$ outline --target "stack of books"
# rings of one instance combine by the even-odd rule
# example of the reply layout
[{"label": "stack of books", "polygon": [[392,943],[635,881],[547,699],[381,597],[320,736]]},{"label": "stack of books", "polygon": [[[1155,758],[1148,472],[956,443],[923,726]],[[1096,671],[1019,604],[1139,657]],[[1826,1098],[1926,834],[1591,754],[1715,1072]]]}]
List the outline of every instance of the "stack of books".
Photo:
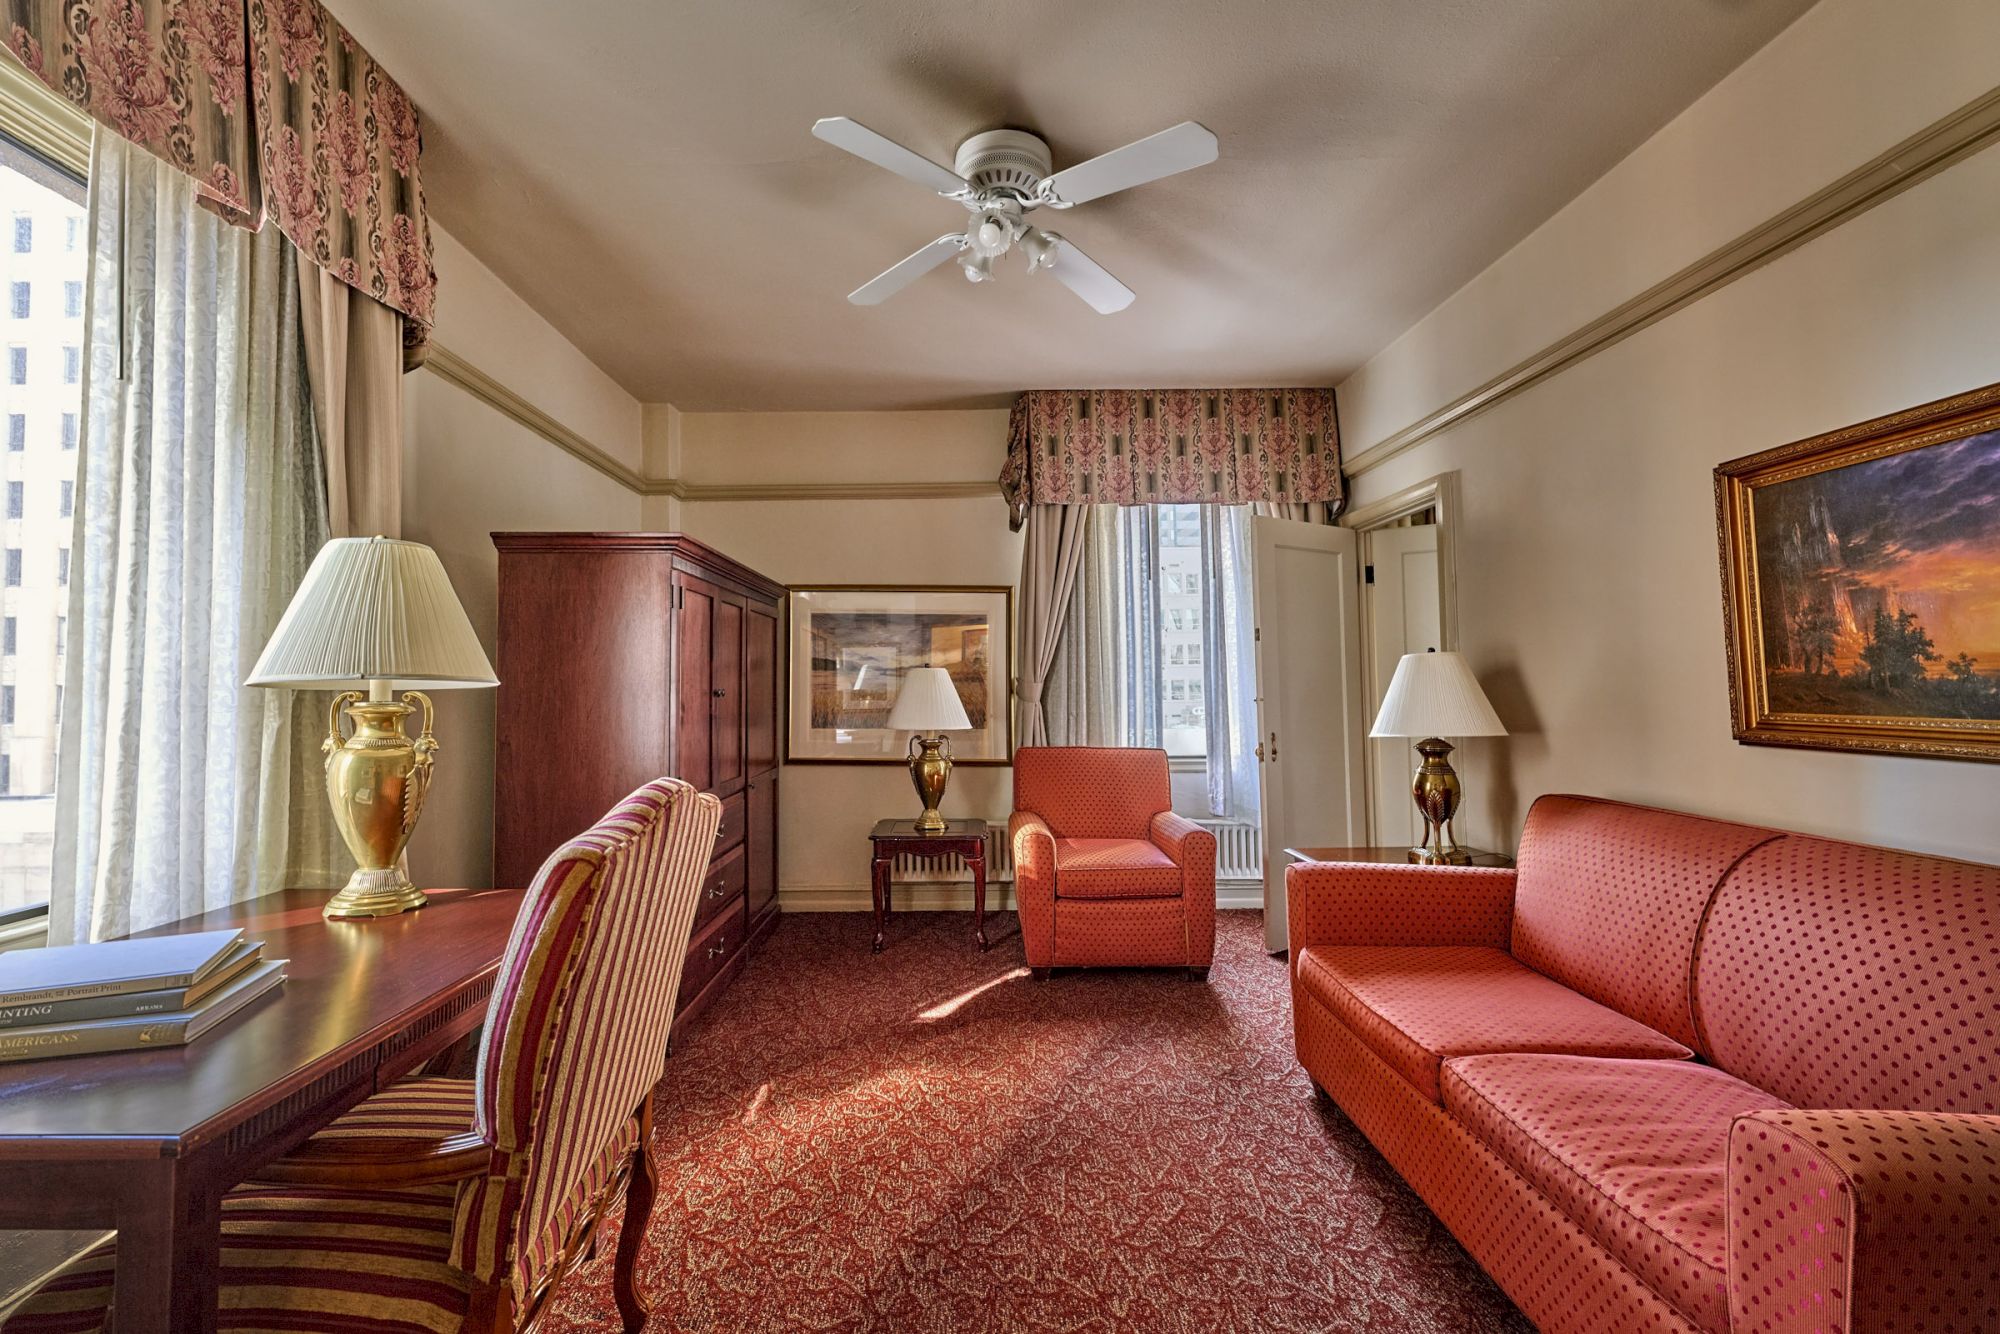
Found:
[{"label": "stack of books", "polygon": [[245,940],[243,930],[231,930],[16,951],[0,954],[0,1062],[179,1045],[190,1043],[283,982],[286,959],[264,960],[262,942]]}]

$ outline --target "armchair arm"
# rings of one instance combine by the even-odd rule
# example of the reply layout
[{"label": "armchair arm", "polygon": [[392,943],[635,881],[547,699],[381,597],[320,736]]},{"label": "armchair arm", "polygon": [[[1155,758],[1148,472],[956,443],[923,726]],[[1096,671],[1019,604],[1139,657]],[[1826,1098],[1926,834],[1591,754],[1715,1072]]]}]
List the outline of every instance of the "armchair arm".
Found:
[{"label": "armchair arm", "polygon": [[1031,811],[1014,811],[1009,819],[1008,834],[1014,869],[1016,905],[1027,962],[1032,968],[1053,967],[1056,865],[1054,834],[1045,820]]},{"label": "armchair arm", "polygon": [[1830,1329],[1866,1334],[1917,1328],[1989,1328],[2000,1282],[2000,1116],[1873,1110],[1786,1110],[1749,1113],[1733,1121],[1728,1142],[1728,1282],[1732,1329],[1767,1334],[1799,1334]]},{"label": "armchair arm", "polygon": [[1213,832],[1189,819],[1171,811],[1163,811],[1153,815],[1148,832],[1149,839],[1186,872],[1191,866],[1206,861],[1209,871],[1209,879],[1212,885],[1216,853],[1216,840]]},{"label": "armchair arm", "polygon": [[1285,876],[1289,949],[1295,966],[1300,950],[1313,945],[1467,945],[1506,948],[1510,939],[1516,872],[1509,868],[1306,862],[1288,866]]},{"label": "armchair arm", "polygon": [[1214,832],[1170,810],[1154,814],[1149,827],[1149,838],[1180,867],[1182,888],[1181,899],[1189,967],[1204,973],[1213,961],[1215,935],[1217,842]]},{"label": "armchair arm", "polygon": [[493,1156],[493,1147],[472,1131],[425,1138],[361,1137],[311,1140],[291,1154],[258,1170],[252,1179],[264,1183],[359,1189],[391,1189],[462,1180],[486,1173]]}]

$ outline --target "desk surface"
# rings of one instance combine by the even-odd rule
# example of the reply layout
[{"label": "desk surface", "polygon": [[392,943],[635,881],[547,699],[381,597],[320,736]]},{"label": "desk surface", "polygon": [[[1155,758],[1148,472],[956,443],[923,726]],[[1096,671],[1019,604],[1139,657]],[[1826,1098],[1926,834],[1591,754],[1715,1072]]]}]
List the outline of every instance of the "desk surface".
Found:
[{"label": "desk surface", "polygon": [[434,1006],[438,995],[495,970],[522,895],[520,890],[432,890],[430,907],[391,918],[331,922],[320,917],[325,890],[294,890],[240,903],[141,935],[241,927],[265,944],[265,958],[288,958],[287,980],[276,990],[187,1047],[0,1064],[0,1160],[181,1156],[380,1047]]}]

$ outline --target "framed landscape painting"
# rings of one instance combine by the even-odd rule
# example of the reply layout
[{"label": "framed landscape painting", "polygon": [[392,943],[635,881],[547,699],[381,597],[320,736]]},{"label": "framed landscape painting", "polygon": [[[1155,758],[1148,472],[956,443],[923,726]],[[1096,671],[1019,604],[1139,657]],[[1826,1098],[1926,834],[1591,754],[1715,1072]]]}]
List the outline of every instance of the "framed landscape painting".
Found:
[{"label": "framed landscape painting", "polygon": [[2000,384],[1724,464],[1715,471],[1735,734],[1738,741],[2000,761]]},{"label": "framed landscape painting", "polygon": [[949,736],[955,764],[1004,765],[1011,760],[1011,646],[1012,590],[1008,587],[829,586],[791,588],[789,696],[786,760],[790,763],[907,763],[909,733],[890,730],[885,723],[907,670],[939,666],[949,671],[973,730]]}]

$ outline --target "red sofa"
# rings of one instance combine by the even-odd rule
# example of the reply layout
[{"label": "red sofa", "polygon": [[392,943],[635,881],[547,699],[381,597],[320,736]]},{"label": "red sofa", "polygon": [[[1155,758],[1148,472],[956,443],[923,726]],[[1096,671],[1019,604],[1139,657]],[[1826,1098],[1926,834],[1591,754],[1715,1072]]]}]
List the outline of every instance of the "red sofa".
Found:
[{"label": "red sofa", "polygon": [[1286,872],[1297,1055],[1318,1089],[1337,1103],[1534,1322],[1547,1331],[1756,1331],[1779,1334],[2000,1330],[2000,869],[1596,800],[1552,795],[1530,811],[1515,870],[1307,863]]},{"label": "red sofa", "polygon": [[1014,809],[1009,825],[1018,913],[1026,961],[1039,981],[1057,966],[1186,966],[1197,979],[1206,979],[1214,953],[1216,841],[1213,833],[1171,811],[1168,756],[1160,748],[1022,747],[1013,757]]}]

